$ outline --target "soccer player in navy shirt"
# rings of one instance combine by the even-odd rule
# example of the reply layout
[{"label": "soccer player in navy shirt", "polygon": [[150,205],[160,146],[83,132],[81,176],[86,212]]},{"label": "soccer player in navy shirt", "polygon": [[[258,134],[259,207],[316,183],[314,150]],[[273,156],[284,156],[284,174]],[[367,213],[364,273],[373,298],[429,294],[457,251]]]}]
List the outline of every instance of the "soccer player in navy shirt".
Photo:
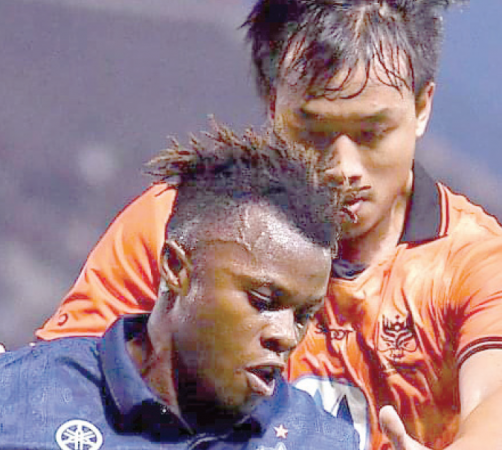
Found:
[{"label": "soccer player in navy shirt", "polygon": [[319,409],[312,398],[286,384],[281,377],[287,358],[303,337],[310,317],[319,309],[327,289],[332,256],[343,214],[341,208],[343,193],[336,195],[324,188],[315,153],[301,147],[289,146],[271,132],[258,135],[249,130],[241,136],[216,123],[212,134],[185,147],[175,143],[150,163],[151,173],[178,192],[173,214],[168,226],[159,270],[162,279],[155,307],[150,315],[125,316],[117,321],[102,338],[90,337],[63,338],[0,355],[0,449],[55,449],[74,450],[170,448],[179,449],[321,450],[326,449],[355,450],[358,446],[357,434],[351,426]]}]

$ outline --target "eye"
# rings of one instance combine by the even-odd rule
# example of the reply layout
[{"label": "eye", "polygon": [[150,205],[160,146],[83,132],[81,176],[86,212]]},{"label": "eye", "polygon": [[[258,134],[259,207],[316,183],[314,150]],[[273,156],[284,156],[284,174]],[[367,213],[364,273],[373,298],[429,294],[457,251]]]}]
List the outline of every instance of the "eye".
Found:
[{"label": "eye", "polygon": [[309,146],[319,151],[323,151],[329,147],[337,137],[338,133],[331,131],[313,131],[305,130],[300,133],[300,141]]},{"label": "eye", "polygon": [[361,132],[359,136],[359,141],[361,142],[365,142],[365,143],[374,141],[376,137],[376,132],[372,130],[365,130]]},{"label": "eye", "polygon": [[272,300],[271,296],[258,292],[254,290],[247,291],[249,301],[252,306],[259,311],[266,311],[272,309]]},{"label": "eye", "polygon": [[377,125],[366,128],[364,126],[357,135],[356,137],[357,142],[361,144],[369,144],[367,145],[375,144],[384,137],[386,129]]}]

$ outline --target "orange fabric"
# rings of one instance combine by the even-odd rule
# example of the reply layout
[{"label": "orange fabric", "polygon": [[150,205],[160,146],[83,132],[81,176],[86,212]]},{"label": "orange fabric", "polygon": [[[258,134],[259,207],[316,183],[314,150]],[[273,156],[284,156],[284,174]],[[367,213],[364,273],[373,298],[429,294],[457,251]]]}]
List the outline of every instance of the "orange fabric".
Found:
[{"label": "orange fabric", "polygon": [[310,329],[306,338],[290,359],[288,377],[299,387],[310,392],[327,409],[337,415],[342,404],[347,406],[363,441],[362,448],[387,449],[392,448],[378,430],[378,409],[388,403],[395,406],[409,433],[428,447],[439,449],[450,444],[458,429],[460,407],[458,378],[459,364],[473,352],[488,348],[502,348],[502,230],[495,220],[460,196],[455,195],[441,186],[443,236],[430,242],[419,245],[400,244],[389,257],[368,268],[356,280],[332,280],[324,310]]},{"label": "orange fabric", "polygon": [[174,190],[167,190],[164,185],[154,185],[129,205],[119,214],[91,253],[77,281],[65,298],[57,311],[36,333],[37,337],[48,340],[66,336],[99,336],[122,314],[143,312],[151,310],[157,296],[157,289],[160,281],[159,276],[158,262],[164,239],[166,222],[170,214],[176,194]]},{"label": "orange fabric", "polygon": [[[335,414],[347,410],[361,436],[361,448],[384,449],[390,448],[377,426],[377,410],[386,403],[395,405],[411,434],[425,444],[436,449],[445,447],[455,435],[459,418],[458,375],[459,364],[474,351],[502,346],[502,230],[495,220],[460,196],[440,186],[442,212],[441,237],[420,245],[400,244],[389,257],[368,268],[355,280],[331,280],[323,314],[309,329],[306,339],[291,357],[288,374],[298,387],[308,391],[328,410]],[[101,335],[119,314],[148,311],[153,307],[159,282],[158,261],[164,237],[164,230],[176,193],[161,186],[154,186],[133,202],[117,217],[90,255],[79,278],[56,313],[37,333],[39,338],[50,339],[71,335]]]}]

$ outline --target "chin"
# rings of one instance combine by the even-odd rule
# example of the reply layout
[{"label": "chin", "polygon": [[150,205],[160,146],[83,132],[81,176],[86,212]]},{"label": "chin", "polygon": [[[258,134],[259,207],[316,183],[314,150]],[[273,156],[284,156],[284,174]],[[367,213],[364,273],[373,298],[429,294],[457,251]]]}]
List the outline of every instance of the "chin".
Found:
[{"label": "chin", "polygon": [[256,402],[254,399],[238,404],[233,402],[219,403],[217,410],[220,413],[217,413],[237,420],[241,418],[250,414],[257,406],[260,403],[261,399],[257,399]]},{"label": "chin", "polygon": [[247,415],[251,413],[264,399],[263,397],[258,397],[260,398],[254,398],[243,404],[239,407],[238,411],[240,415]]},{"label": "chin", "polygon": [[228,411],[229,412],[236,412],[247,409],[247,404],[252,402],[252,398],[246,393],[240,392],[230,393],[228,388],[222,392],[216,393],[216,397],[214,400],[217,405],[219,409]]},{"label": "chin", "polygon": [[355,223],[346,224],[342,229],[341,240],[351,240],[359,238],[365,235],[369,230],[369,228],[365,222],[365,221],[358,217],[358,221]]}]

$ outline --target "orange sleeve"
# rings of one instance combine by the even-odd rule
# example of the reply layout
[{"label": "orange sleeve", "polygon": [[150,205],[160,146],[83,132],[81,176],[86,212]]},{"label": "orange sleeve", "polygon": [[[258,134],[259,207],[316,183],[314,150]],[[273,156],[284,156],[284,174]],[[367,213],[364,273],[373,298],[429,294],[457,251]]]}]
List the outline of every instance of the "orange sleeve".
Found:
[{"label": "orange sleeve", "polygon": [[89,256],[75,284],[68,293],[55,313],[36,333],[37,337],[48,340],[66,336],[99,336],[122,314],[150,311],[154,305],[160,280],[158,266],[159,257],[164,240],[165,228],[176,194],[174,190],[169,190],[163,185],[154,185],[125,208],[115,219]]},{"label": "orange sleeve", "polygon": [[479,351],[494,348],[502,348],[502,238],[480,240],[462,249],[456,258],[457,264],[453,267],[454,275],[451,282],[450,308],[454,308],[457,323],[450,324],[457,327],[457,359],[459,366],[471,355]]}]

